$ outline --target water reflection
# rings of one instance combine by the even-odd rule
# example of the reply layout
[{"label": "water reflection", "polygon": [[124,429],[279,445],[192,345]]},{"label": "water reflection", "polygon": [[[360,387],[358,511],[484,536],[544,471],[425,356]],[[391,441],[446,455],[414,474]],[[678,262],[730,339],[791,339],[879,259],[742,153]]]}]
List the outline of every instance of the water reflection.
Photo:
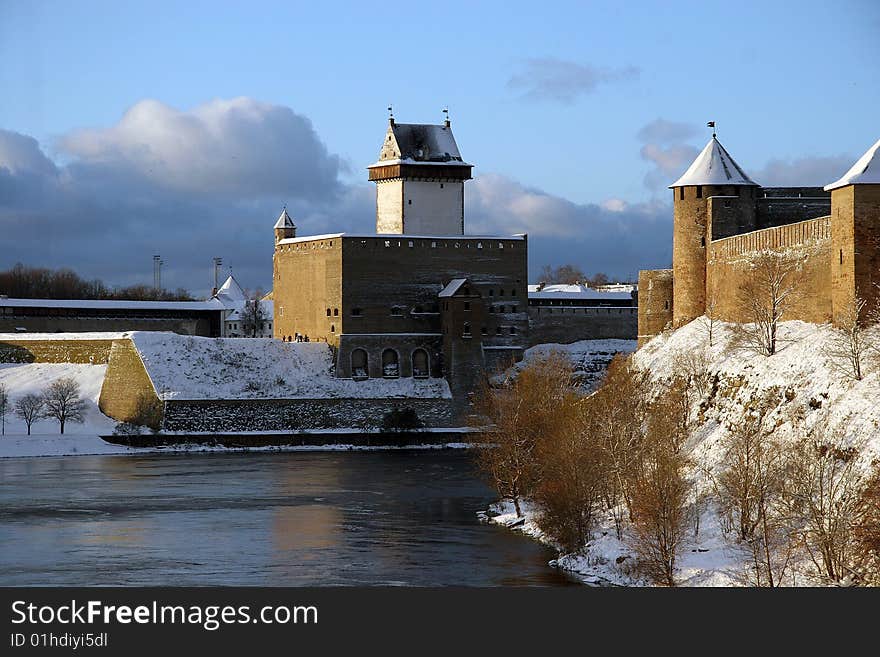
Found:
[{"label": "water reflection", "polygon": [[0,460],[0,584],[299,585],[400,584],[411,585],[560,585],[569,581],[545,564],[554,555],[526,537],[477,522],[476,511],[485,507],[493,496],[474,474],[467,453],[439,452],[236,454],[210,454],[72,457]]}]

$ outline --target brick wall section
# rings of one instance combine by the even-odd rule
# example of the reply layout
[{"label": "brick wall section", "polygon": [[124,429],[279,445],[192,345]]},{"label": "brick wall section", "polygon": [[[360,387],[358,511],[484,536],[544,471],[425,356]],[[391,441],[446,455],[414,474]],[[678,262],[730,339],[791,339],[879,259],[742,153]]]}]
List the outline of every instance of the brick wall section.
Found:
[{"label": "brick wall section", "polygon": [[639,297],[637,335],[639,347],[656,335],[660,334],[673,320],[673,269],[663,270],[644,270],[639,272]]},{"label": "brick wall section", "polygon": [[529,347],[537,344],[556,343],[565,344],[581,340],[618,338],[619,339],[636,339],[638,331],[638,309],[634,307],[564,307],[530,306],[528,310],[529,318]]},{"label": "brick wall section", "polygon": [[[342,279],[342,237],[330,237],[285,244],[276,244],[274,255],[274,314],[273,331],[275,337],[293,336],[297,333],[308,336],[310,340],[324,340],[333,345],[338,345],[338,336],[343,332]],[[326,315],[329,307],[330,315]]]},{"label": "brick wall section", "polygon": [[836,321],[849,308],[856,294],[867,302],[865,314],[880,300],[880,293],[877,286],[880,282],[880,185],[852,185],[832,190],[832,212],[833,224],[832,233],[831,278],[833,313]]},{"label": "brick wall section", "polygon": [[159,400],[139,354],[130,339],[112,340],[108,364],[98,403],[99,409],[106,415],[120,421],[130,421],[134,416],[143,397],[158,405]]},{"label": "brick wall section", "polygon": [[112,340],[5,340],[0,342],[0,363],[61,363],[104,364],[108,363],[111,350]]},{"label": "brick wall section", "polygon": [[737,298],[739,288],[749,276],[749,256],[760,251],[769,250],[777,251],[788,249],[805,257],[799,276],[798,293],[791,299],[783,319],[822,323],[831,320],[831,217],[822,217],[817,219],[761,230],[716,241],[710,244],[707,272],[707,287],[716,304],[716,314],[722,321],[749,321],[748,317],[744,316]]},{"label": "brick wall section", "polygon": [[393,410],[411,408],[428,427],[456,427],[452,401],[448,399],[296,399],[292,400],[170,400],[165,403],[165,429],[172,431],[213,432],[246,431],[289,431],[315,429],[353,428],[380,425],[384,414]]}]

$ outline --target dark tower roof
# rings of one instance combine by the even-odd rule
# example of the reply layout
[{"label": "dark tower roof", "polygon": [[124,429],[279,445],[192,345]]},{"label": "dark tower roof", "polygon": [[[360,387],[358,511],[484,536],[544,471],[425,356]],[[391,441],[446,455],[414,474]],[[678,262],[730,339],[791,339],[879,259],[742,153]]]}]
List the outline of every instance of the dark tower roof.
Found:
[{"label": "dark tower roof", "polygon": [[390,162],[404,161],[408,163],[441,163],[450,165],[465,164],[459,150],[450,125],[416,124],[403,124],[390,122],[377,164],[386,164]]}]

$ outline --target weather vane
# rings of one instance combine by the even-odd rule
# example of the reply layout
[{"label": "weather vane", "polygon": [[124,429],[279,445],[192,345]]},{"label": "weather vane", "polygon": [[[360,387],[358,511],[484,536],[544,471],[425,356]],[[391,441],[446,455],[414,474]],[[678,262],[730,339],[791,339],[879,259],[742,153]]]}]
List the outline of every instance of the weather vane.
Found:
[{"label": "weather vane", "polygon": [[389,119],[393,120],[394,116],[393,115],[393,110],[392,105],[389,104],[388,108],[387,109],[389,113]]}]

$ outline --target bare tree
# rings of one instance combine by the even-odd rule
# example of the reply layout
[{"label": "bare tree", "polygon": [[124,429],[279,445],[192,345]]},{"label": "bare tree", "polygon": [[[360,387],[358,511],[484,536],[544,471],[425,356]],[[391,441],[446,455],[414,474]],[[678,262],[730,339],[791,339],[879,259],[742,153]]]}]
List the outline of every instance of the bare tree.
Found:
[{"label": "bare tree", "polygon": [[27,434],[31,435],[31,427],[34,422],[42,416],[43,406],[43,397],[32,392],[21,397],[16,401],[14,409],[15,415],[24,421],[27,427]]},{"label": "bare tree", "polygon": [[855,529],[856,549],[856,565],[860,583],[871,586],[880,586],[880,469],[876,469],[861,492]]},{"label": "bare tree", "polygon": [[863,379],[863,369],[870,344],[864,323],[861,319],[866,306],[866,301],[856,295],[843,310],[837,318],[836,324],[833,328],[831,340],[825,351],[826,355],[834,367],[847,375],[859,380]]},{"label": "bare tree", "polygon": [[257,290],[246,294],[245,303],[241,311],[241,321],[244,334],[255,338],[261,329],[262,324],[266,319],[266,315],[262,301],[263,292],[258,289]]},{"label": "bare tree", "polygon": [[629,543],[638,556],[640,567],[655,583],[668,586],[675,586],[675,572],[678,553],[686,534],[688,514],[687,506],[690,493],[690,484],[685,475],[687,461],[681,452],[675,448],[675,441],[669,439],[669,435],[677,431],[675,424],[662,413],[652,413],[645,448],[635,475],[632,487],[632,505],[633,519]]},{"label": "bare tree", "polygon": [[587,277],[579,267],[571,264],[566,264],[555,267],[549,265],[545,265],[540,276],[540,281],[547,284],[569,284],[580,283],[586,281]]},{"label": "bare tree", "polygon": [[737,337],[748,347],[763,355],[772,355],[776,352],[778,323],[783,319],[798,290],[801,258],[795,253],[779,253],[771,251],[762,251],[752,256],[749,262],[750,272],[737,291],[737,304],[746,323],[737,325]]},{"label": "bare tree", "polygon": [[0,435],[5,435],[5,421],[9,408],[9,394],[4,384],[0,384],[0,426],[2,426],[2,432]]},{"label": "bare tree", "polygon": [[69,377],[64,377],[53,382],[43,395],[43,401],[45,408],[44,417],[58,420],[60,427],[60,433],[63,434],[67,422],[83,423],[84,419],[85,403],[80,397],[80,391],[79,384],[73,379]]},{"label": "bare tree", "polygon": [[623,523],[627,517],[632,518],[632,501],[631,486],[644,440],[644,426],[647,413],[648,385],[648,375],[634,367],[629,356],[616,355],[609,366],[602,386],[587,400],[592,415],[591,430],[602,452],[607,474],[604,480],[605,489],[604,496],[606,505],[613,515],[618,539],[622,538]]},{"label": "bare tree", "polygon": [[700,324],[706,336],[709,348],[714,346],[714,340],[719,321],[718,295],[715,284],[707,292],[704,315],[699,320]]},{"label": "bare tree", "polygon": [[836,432],[828,432],[821,424],[815,435],[798,441],[789,452],[789,463],[786,471],[784,496],[793,527],[801,534],[804,547],[820,575],[833,582],[840,582],[853,574],[856,551],[856,529],[861,501],[861,481],[856,465],[857,449],[836,447],[840,437]]},{"label": "bare tree", "polygon": [[477,399],[474,422],[482,425],[489,424],[482,433],[487,446],[477,451],[478,466],[487,473],[500,496],[513,502],[518,517],[522,517],[521,498],[531,493],[538,473],[535,451],[538,440],[547,435],[559,435],[560,424],[556,409],[570,397],[572,392],[572,368],[566,357],[554,351],[547,357],[531,362],[514,377],[510,377],[498,388],[485,387]]}]

